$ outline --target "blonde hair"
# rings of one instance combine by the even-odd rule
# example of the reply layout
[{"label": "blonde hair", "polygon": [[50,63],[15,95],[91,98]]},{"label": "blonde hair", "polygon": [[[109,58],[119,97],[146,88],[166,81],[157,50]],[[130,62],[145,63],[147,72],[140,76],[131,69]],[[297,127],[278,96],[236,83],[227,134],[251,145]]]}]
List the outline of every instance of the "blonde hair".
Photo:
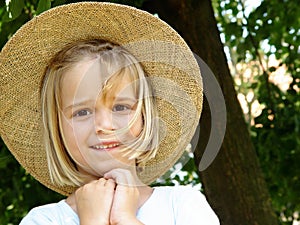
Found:
[{"label": "blonde hair", "polygon": [[76,167],[76,162],[72,159],[68,153],[61,128],[60,109],[61,99],[60,99],[62,75],[69,69],[77,63],[83,60],[99,57],[100,61],[106,68],[108,73],[114,75],[106,81],[102,91],[102,95],[106,94],[118,84],[117,80],[129,73],[124,72],[129,70],[130,78],[134,83],[138,98],[137,108],[135,114],[127,127],[118,130],[119,133],[126,132],[135,122],[141,113],[143,120],[143,128],[140,134],[135,141],[122,150],[125,156],[131,159],[136,159],[138,171],[144,166],[147,161],[155,156],[158,145],[158,123],[153,95],[149,81],[140,63],[124,48],[115,44],[100,40],[89,40],[87,41],[81,41],[68,45],[63,49],[52,59],[47,68],[42,86],[41,94],[42,112],[44,127],[44,139],[46,150],[48,166],[51,179],[55,184],[77,186],[84,184],[86,177],[79,173]]}]

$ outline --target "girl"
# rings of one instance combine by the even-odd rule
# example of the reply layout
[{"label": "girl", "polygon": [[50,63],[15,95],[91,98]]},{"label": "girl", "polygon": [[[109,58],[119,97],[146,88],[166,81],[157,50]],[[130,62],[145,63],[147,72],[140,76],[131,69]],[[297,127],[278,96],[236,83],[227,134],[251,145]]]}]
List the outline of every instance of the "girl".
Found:
[{"label": "girl", "polygon": [[4,108],[1,114],[1,136],[9,148],[22,165],[37,179],[51,189],[69,196],[60,202],[33,208],[20,224],[122,224],[126,225],[141,224],[219,224],[217,218],[201,193],[186,187],[162,187],[150,188],[149,184],[169,169],[181,155],[192,137],[200,116],[202,97],[202,89],[198,66],[192,54],[183,41],[170,27],[158,19],[144,12],[125,6],[107,3],[78,3],[55,8],[37,17],[21,28],[2,50],[0,67],[1,81],[1,104]]}]

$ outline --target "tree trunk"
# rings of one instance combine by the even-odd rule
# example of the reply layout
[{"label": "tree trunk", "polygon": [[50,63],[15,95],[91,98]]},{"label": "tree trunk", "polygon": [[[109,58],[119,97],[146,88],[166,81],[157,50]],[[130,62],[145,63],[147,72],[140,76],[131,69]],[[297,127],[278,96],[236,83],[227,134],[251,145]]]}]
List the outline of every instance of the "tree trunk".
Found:
[{"label": "tree trunk", "polygon": [[[143,8],[152,13],[158,13],[159,17],[168,23],[183,37],[194,52],[203,59],[213,72],[221,87],[225,100],[227,111],[227,118],[226,131],[222,146],[217,156],[211,165],[205,170],[199,173],[208,200],[211,205],[219,217],[222,225],[274,225],[278,224],[277,218],[271,207],[271,203],[265,181],[261,172],[255,150],[252,144],[239,102],[238,102],[224,52],[210,0],[151,0],[144,2]],[[206,100],[201,118],[200,127],[200,138],[195,153],[195,161],[198,166],[209,138],[211,126],[210,110]]]}]

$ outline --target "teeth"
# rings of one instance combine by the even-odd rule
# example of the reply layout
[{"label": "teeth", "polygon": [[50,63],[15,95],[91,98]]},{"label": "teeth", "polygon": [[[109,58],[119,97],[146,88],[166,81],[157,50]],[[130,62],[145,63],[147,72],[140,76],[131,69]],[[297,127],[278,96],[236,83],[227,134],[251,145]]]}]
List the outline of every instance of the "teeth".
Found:
[{"label": "teeth", "polygon": [[96,149],[103,149],[112,148],[117,146],[120,144],[115,143],[114,144],[104,145],[100,145],[92,146]]}]

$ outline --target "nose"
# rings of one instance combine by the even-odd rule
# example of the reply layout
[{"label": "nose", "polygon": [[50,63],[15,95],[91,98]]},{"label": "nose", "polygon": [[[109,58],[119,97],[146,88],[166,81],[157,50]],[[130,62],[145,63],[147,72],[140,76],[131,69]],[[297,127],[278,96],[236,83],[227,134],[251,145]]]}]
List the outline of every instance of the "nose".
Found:
[{"label": "nose", "polygon": [[110,110],[103,108],[95,112],[95,129],[96,133],[108,133],[115,130],[115,126],[114,126],[112,114]]}]

